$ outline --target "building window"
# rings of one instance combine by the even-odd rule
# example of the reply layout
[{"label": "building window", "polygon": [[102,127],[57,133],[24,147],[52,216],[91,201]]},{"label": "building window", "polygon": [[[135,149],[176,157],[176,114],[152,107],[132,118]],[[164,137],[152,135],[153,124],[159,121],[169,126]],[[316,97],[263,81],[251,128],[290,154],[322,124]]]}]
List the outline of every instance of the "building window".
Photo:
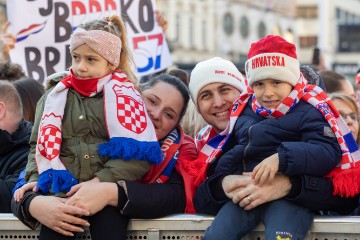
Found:
[{"label": "building window", "polygon": [[243,38],[247,38],[249,35],[249,23],[248,19],[244,16],[240,19],[240,31],[241,35]]},{"label": "building window", "polygon": [[317,6],[305,6],[303,7],[298,7],[297,10],[297,17],[301,18],[305,18],[310,19],[319,17],[318,16],[318,10]]},{"label": "building window", "polygon": [[226,13],[224,16],[223,21],[223,27],[224,31],[227,35],[231,35],[233,33],[234,27],[233,21],[233,17],[230,13]]},{"label": "building window", "polygon": [[360,40],[359,42],[360,36],[360,25],[349,24],[345,24],[343,25],[339,25],[339,41],[338,39],[339,44],[338,48],[339,52],[360,52]]},{"label": "building window", "polygon": [[266,35],[266,27],[264,23],[264,22],[261,21],[258,26],[258,37],[260,38],[264,38]]},{"label": "building window", "polygon": [[207,49],[206,48],[207,41],[206,43],[207,36],[206,38],[207,34],[206,27],[207,26],[205,20],[203,20],[202,23],[202,43],[203,49]]},{"label": "building window", "polygon": [[189,20],[189,44],[190,48],[193,48],[194,46],[194,22],[192,17],[190,17]]},{"label": "building window", "polygon": [[275,25],[273,28],[273,35],[276,35],[281,36],[282,34],[282,33],[281,29],[279,25]]},{"label": "building window", "polygon": [[299,39],[301,49],[302,48],[313,48],[317,46],[317,36],[310,36],[306,37],[300,37]]},{"label": "building window", "polygon": [[176,39],[174,40],[179,41],[180,35],[180,26],[181,28],[180,23],[180,18],[179,14],[176,14],[175,25],[175,35],[176,33],[175,38]]}]

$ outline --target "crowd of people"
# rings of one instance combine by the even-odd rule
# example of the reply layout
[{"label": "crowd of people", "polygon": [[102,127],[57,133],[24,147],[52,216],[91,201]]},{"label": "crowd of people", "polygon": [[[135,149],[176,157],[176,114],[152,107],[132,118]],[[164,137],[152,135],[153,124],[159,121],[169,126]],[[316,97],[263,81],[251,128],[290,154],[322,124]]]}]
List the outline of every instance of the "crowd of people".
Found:
[{"label": "crowd of people", "polygon": [[[266,239],[303,239],[309,230],[315,214],[352,215],[358,213],[360,191],[359,108],[356,97],[357,90],[345,76],[331,71],[317,71],[313,68],[300,66],[295,45],[278,36],[269,35],[252,44],[248,54],[244,76],[231,61],[216,57],[199,62],[190,73],[177,69],[143,78],[138,83],[131,67],[132,62],[126,40],[125,24],[120,16],[112,16],[87,22],[77,28],[71,36],[70,45],[72,64],[68,70],[48,77],[46,90],[36,80],[26,77],[20,66],[10,62],[9,54],[15,43],[13,36],[7,33],[8,23],[4,26],[1,37],[2,51],[0,69],[0,125],[1,141],[0,148],[1,184],[0,213],[12,213],[33,230],[41,224],[40,239],[75,239],[77,233],[89,227],[92,239],[125,239],[130,218],[157,218],[176,213],[197,213],[214,215],[215,219],[205,232],[203,239],[239,239],[250,231],[260,222],[264,223]],[[167,22],[157,14],[157,20],[166,30]],[[354,83],[360,83],[358,76]]]}]

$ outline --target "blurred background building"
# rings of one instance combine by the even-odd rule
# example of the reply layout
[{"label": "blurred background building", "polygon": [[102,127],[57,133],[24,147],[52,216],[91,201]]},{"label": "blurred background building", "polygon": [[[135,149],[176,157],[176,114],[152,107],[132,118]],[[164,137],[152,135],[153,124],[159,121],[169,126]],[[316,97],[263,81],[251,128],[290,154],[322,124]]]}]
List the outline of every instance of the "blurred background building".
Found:
[{"label": "blurred background building", "polygon": [[360,64],[360,0],[156,0],[157,7],[168,20],[169,24],[166,35],[172,52],[173,62],[181,68],[190,69],[199,61],[215,56],[221,56],[234,62],[242,71],[251,43],[269,34],[281,35],[287,40],[296,44],[298,49],[298,58],[302,64],[311,64],[320,69],[334,70],[352,78]]}]

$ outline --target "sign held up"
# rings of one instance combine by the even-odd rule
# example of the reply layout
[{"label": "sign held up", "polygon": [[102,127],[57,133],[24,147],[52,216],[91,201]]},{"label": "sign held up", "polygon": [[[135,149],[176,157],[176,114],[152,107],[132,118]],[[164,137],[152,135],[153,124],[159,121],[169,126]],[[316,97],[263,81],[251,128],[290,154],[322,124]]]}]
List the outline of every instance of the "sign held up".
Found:
[{"label": "sign held up", "polygon": [[17,40],[15,49],[11,50],[11,58],[13,62],[18,63],[22,66],[29,76],[42,82],[47,76],[59,71],[63,71],[70,67],[71,63],[71,56],[69,50],[69,40],[72,32],[78,25],[91,20],[103,18],[114,14],[122,16],[126,23],[128,38],[128,44],[132,52],[136,66],[135,72],[140,76],[147,75],[164,69],[172,64],[170,54],[166,40],[161,28],[157,23],[155,19],[155,4],[154,0],[89,0],[85,1],[57,0],[18,0],[14,1],[8,1],[7,5],[9,22],[11,22],[11,32],[15,35]]}]

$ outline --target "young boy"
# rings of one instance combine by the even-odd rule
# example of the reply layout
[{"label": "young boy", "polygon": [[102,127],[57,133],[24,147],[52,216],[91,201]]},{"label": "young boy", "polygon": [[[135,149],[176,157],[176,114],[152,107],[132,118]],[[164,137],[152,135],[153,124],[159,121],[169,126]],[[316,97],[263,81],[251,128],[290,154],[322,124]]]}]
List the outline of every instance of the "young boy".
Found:
[{"label": "young boy", "polygon": [[[306,79],[301,74],[295,46],[278,36],[270,35],[251,45],[245,68],[250,88],[240,96],[233,106],[229,125],[226,130],[228,138],[224,142],[236,142],[235,146],[220,158],[214,173],[236,173],[251,172],[255,183],[260,185],[268,181],[272,181],[276,174],[285,174],[290,176],[303,175],[323,176],[327,175],[333,178],[335,193],[342,195],[356,195],[359,191],[358,183],[350,184],[348,189],[343,189],[345,181],[345,173],[349,176],[354,173],[355,161],[354,152],[358,155],[358,149],[350,131],[324,92],[317,86],[308,84]],[[205,232],[204,240],[215,239],[240,239],[253,229],[259,222],[263,222],[265,226],[265,239],[304,239],[313,221],[313,213],[307,209],[289,202],[284,199],[274,201],[264,204],[250,211],[246,211],[231,202],[226,203],[221,209],[212,224]],[[249,195],[247,199],[250,203],[253,198]],[[341,168],[335,168],[341,161]],[[351,167],[346,169],[346,164]]]}]

